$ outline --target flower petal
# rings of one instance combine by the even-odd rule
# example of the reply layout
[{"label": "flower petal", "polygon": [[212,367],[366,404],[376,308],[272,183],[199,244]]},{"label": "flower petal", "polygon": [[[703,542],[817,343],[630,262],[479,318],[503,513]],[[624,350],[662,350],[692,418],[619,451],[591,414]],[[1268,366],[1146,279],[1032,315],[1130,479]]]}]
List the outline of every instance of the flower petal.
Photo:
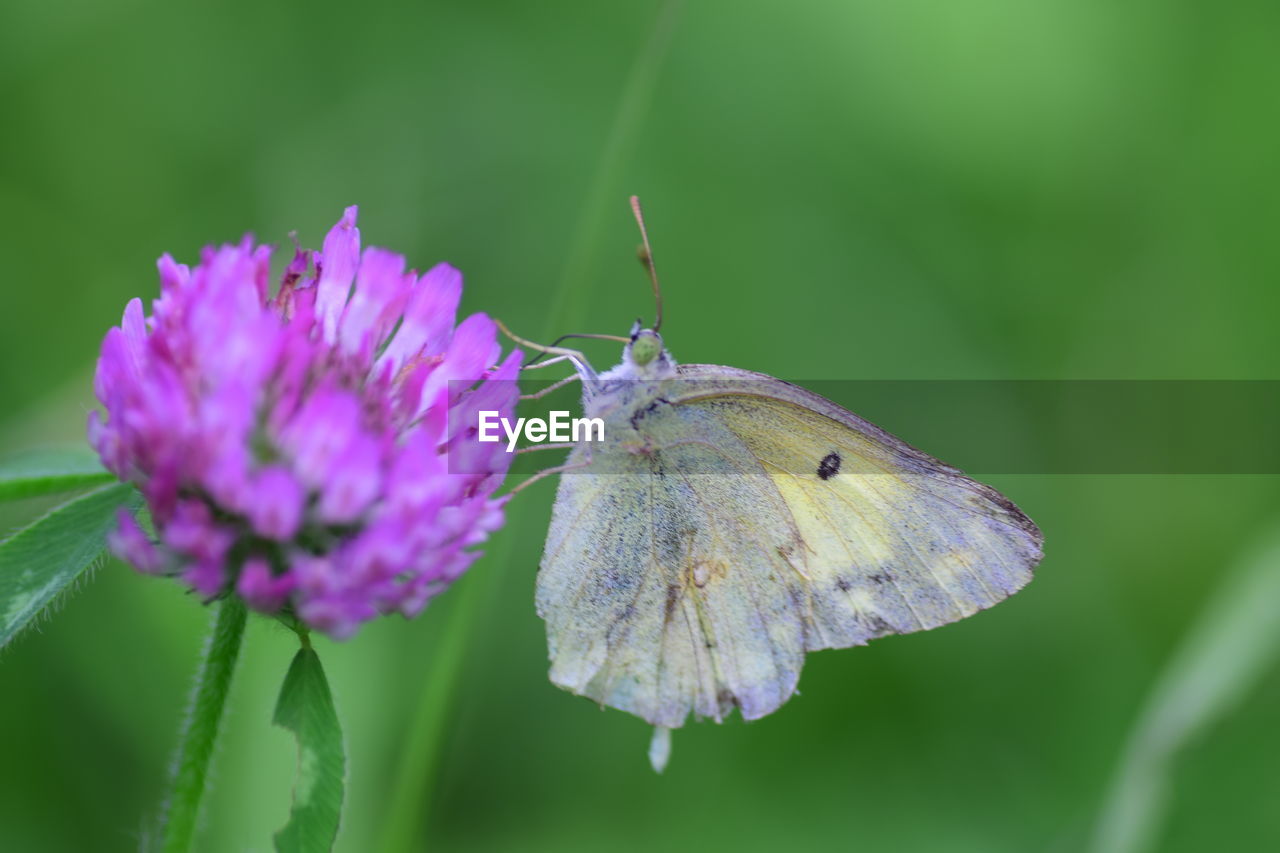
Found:
[{"label": "flower petal", "polygon": [[336,340],[338,321],[346,304],[358,264],[360,253],[360,233],[356,225],[358,207],[349,206],[339,221],[326,236],[319,261],[320,273],[317,288],[316,310],[321,322],[324,339],[332,343]]},{"label": "flower petal", "polygon": [[161,572],[164,566],[163,556],[137,522],[131,512],[122,508],[117,514],[117,529],[108,534],[107,543],[110,550],[118,557],[144,573],[155,574]]},{"label": "flower petal", "polygon": [[301,526],[306,494],[302,486],[288,470],[281,466],[272,466],[258,472],[254,479],[252,493],[247,502],[246,513],[255,531],[266,538],[281,541],[287,541],[293,538]]},{"label": "flower petal", "polygon": [[425,273],[414,287],[400,327],[386,348],[379,365],[389,364],[394,373],[408,360],[423,355],[435,355],[444,351],[452,335],[463,282],[461,273],[450,265],[441,263]]},{"label": "flower petal", "polygon": [[296,579],[289,575],[273,576],[269,562],[259,557],[252,557],[245,561],[236,584],[236,591],[252,608],[268,613],[278,611],[296,585]]},{"label": "flower petal", "polygon": [[370,353],[379,345],[400,314],[408,297],[411,280],[405,277],[405,260],[403,256],[375,247],[369,247],[364,252],[357,275],[355,289],[343,313],[339,329],[338,342],[347,353],[357,353],[367,346]]}]

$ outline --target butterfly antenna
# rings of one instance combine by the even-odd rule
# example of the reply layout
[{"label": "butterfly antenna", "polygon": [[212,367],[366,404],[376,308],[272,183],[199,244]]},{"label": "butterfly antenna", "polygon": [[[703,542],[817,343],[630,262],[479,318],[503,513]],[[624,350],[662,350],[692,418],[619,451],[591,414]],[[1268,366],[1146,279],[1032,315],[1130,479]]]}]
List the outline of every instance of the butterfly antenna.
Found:
[{"label": "butterfly antenna", "polygon": [[630,203],[643,240],[643,245],[639,253],[639,259],[644,266],[650,278],[654,294],[656,309],[656,316],[653,328],[654,333],[659,331],[663,316],[663,308],[662,297],[646,227],[639,198],[633,195],[630,199]]}]

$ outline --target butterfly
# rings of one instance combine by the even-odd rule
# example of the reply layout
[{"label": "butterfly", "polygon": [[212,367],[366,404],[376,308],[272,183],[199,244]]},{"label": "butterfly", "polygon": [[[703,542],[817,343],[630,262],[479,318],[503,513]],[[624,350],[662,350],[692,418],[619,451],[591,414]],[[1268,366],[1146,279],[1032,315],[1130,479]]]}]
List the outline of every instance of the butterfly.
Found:
[{"label": "butterfly", "polygon": [[598,375],[579,351],[538,347],[573,364],[582,383],[584,415],[604,421],[603,441],[577,443],[564,464],[547,472],[561,474],[536,586],[536,610],[546,624],[553,684],[640,717],[656,727],[649,757],[659,771],[669,756],[671,731],[692,716],[722,721],[735,708],[749,721],[776,711],[795,692],[806,652],[862,645],[879,637],[937,628],[990,607],[1026,585],[1042,556],[1043,533],[1009,499],[815,393],[770,376],[727,366],[676,363],[660,335],[661,299],[639,202],[631,198],[644,242],[641,257],[650,273],[659,310],[653,328],[632,327],[619,365]]}]

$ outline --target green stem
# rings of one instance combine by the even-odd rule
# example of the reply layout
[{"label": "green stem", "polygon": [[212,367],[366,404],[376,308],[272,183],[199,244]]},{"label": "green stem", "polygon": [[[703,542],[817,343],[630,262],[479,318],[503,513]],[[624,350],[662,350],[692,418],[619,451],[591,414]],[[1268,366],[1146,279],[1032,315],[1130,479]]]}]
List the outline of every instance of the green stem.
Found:
[{"label": "green stem", "polygon": [[183,853],[191,849],[216,738],[225,707],[246,624],[246,609],[237,597],[228,597],[218,604],[212,631],[205,646],[204,657],[197,679],[190,708],[181,735],[163,827],[163,850],[167,853]]}]

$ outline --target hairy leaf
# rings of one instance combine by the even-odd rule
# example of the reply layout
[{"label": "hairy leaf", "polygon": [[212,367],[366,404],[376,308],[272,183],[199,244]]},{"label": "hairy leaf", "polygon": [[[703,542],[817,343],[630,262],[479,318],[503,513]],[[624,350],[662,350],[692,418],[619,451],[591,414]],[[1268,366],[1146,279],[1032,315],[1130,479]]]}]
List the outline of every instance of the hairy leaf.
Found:
[{"label": "hairy leaf", "polygon": [[104,553],[104,538],[116,522],[117,510],[123,506],[135,511],[141,506],[141,499],[131,485],[117,483],[98,488],[61,505],[0,543],[0,647],[4,646],[25,627],[31,624],[84,572]]}]

